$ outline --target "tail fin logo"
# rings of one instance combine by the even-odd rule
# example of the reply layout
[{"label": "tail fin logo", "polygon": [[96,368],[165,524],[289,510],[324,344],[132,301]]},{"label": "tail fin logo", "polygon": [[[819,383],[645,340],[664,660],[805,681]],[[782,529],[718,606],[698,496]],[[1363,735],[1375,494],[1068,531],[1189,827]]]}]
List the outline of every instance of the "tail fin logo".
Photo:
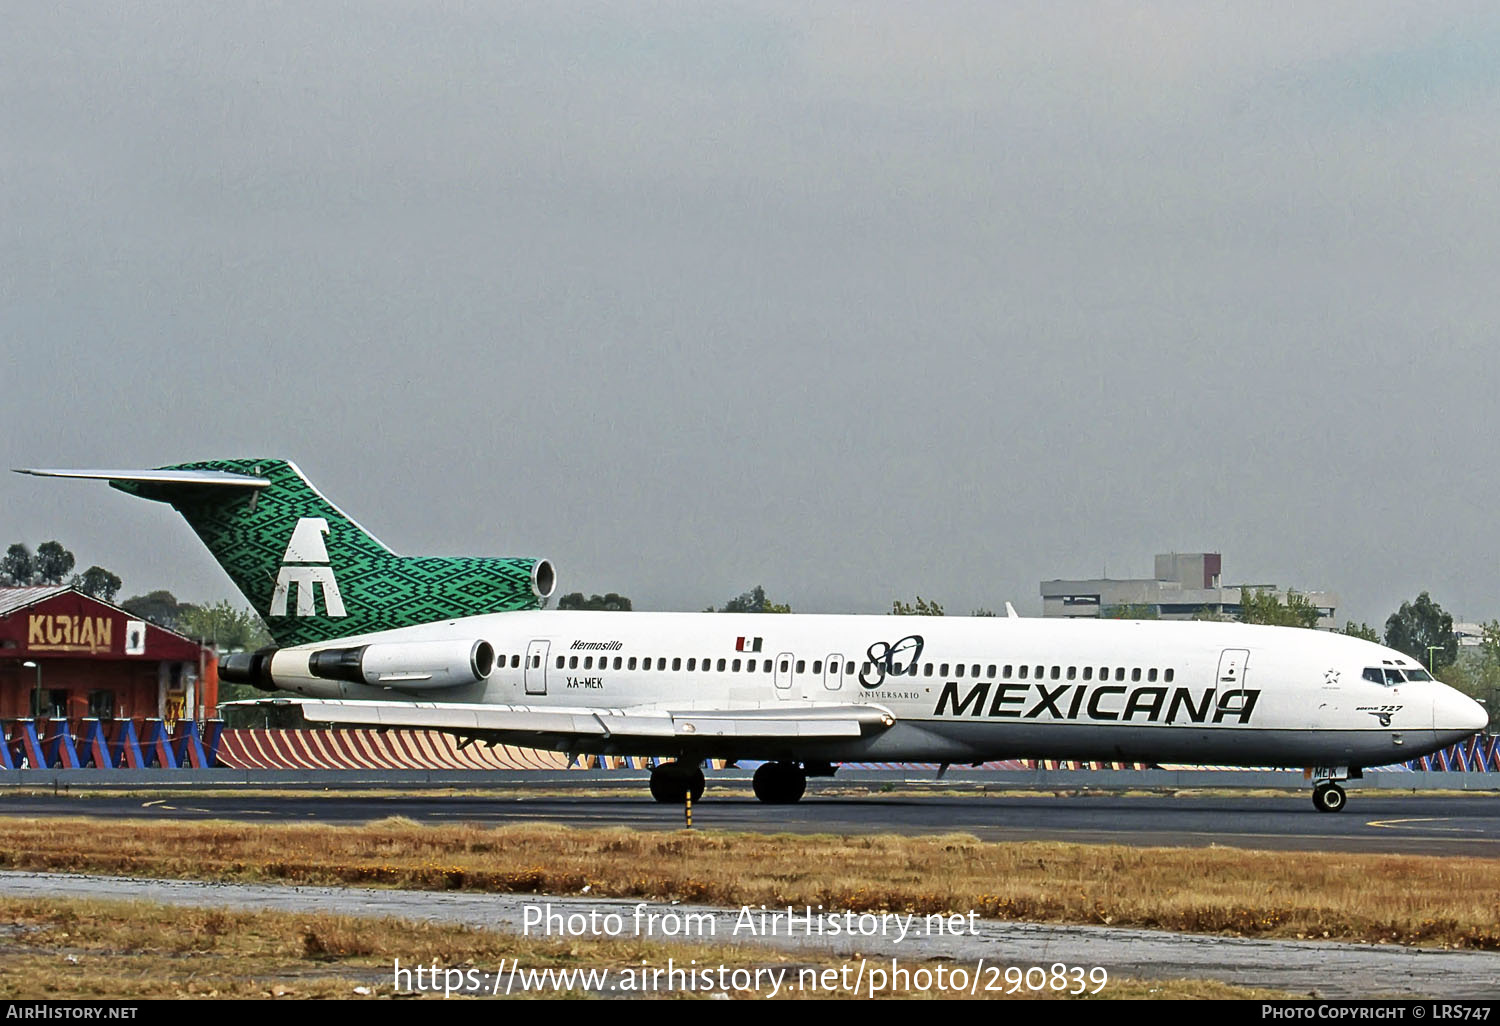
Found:
[{"label": "tail fin logo", "polygon": [[315,590],[321,587],[327,617],[344,618],[347,614],[328,554],[324,537],[329,531],[327,519],[319,517],[299,519],[286,548],[273,595],[270,610],[270,616],[287,616],[290,589],[295,585],[297,590],[296,615],[300,617],[317,616]]}]

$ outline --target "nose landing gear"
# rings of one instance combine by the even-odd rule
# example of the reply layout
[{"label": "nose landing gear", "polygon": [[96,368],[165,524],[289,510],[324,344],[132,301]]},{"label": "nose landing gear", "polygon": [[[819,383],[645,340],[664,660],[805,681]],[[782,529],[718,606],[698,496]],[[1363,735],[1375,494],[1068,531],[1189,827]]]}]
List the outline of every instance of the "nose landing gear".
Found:
[{"label": "nose landing gear", "polygon": [[1321,812],[1339,812],[1345,807],[1347,799],[1345,790],[1336,783],[1328,782],[1315,786],[1313,793],[1313,805]]},{"label": "nose landing gear", "polygon": [[1347,801],[1347,794],[1338,782],[1350,779],[1357,779],[1363,776],[1362,768],[1356,767],[1340,766],[1338,767],[1313,767],[1305,773],[1314,781],[1313,798],[1314,807],[1321,812],[1340,812],[1345,808]]}]

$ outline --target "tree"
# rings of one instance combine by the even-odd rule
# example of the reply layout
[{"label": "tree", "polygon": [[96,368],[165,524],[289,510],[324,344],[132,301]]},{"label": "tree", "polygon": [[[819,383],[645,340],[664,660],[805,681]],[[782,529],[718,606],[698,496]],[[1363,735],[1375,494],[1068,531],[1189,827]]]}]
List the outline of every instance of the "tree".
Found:
[{"label": "tree", "polygon": [[791,606],[784,604],[776,604],[767,599],[763,586],[757,585],[755,588],[732,599],[721,609],[716,610],[711,607],[704,612],[747,613],[791,613]]},{"label": "tree", "polygon": [[177,631],[201,642],[213,643],[220,651],[243,651],[257,649],[271,644],[272,640],[259,615],[252,609],[236,609],[228,601],[222,601],[210,606],[185,605],[180,607]]},{"label": "tree", "polygon": [[1497,707],[1500,702],[1500,622],[1492,621],[1482,625],[1481,642],[1477,645],[1460,647],[1456,660],[1450,665],[1439,668],[1438,675],[1442,682],[1486,704],[1490,717],[1490,730],[1494,731],[1500,711]]},{"label": "tree", "polygon": [[1458,657],[1458,646],[1451,615],[1447,613],[1424,590],[1414,602],[1403,602],[1399,610],[1388,618],[1385,627],[1385,644],[1411,656],[1424,666],[1430,664],[1435,674],[1440,668],[1452,665]]},{"label": "tree", "polygon": [[74,575],[69,584],[83,593],[107,602],[112,602],[123,583],[118,576],[96,565],[90,567],[81,575]]},{"label": "tree", "polygon": [[139,618],[144,619],[170,630],[178,630],[182,618],[187,611],[193,608],[190,604],[178,602],[171,592],[164,590],[157,590],[142,596],[134,596],[121,603],[121,607]]},{"label": "tree", "polygon": [[15,543],[8,548],[3,559],[0,559],[0,583],[10,586],[23,586],[31,584],[34,576],[35,568],[34,558],[29,549],[23,544]]},{"label": "tree", "polygon": [[557,608],[561,610],[581,610],[632,611],[632,601],[628,598],[612,592],[602,596],[596,594],[586,599],[580,591],[561,596]]},{"label": "tree", "polygon": [[64,548],[59,542],[54,540],[42,543],[38,548],[35,559],[34,576],[34,583],[46,585],[60,585],[74,567],[75,559],[72,553]]},{"label": "tree", "polygon": [[1282,602],[1275,592],[1254,589],[1247,595],[1241,593],[1241,621],[1248,624],[1263,624],[1299,627],[1314,629],[1318,626],[1320,615],[1318,608],[1304,596],[1288,590],[1286,602]]},{"label": "tree", "polygon": [[1101,618],[1127,620],[1156,620],[1160,618],[1158,607],[1152,604],[1122,604],[1104,607],[1101,611]]},{"label": "tree", "polygon": [[1368,624],[1362,622],[1357,624],[1351,620],[1346,622],[1346,626],[1339,633],[1373,642],[1379,643],[1381,639],[1376,630]]},{"label": "tree", "polygon": [[893,601],[892,615],[912,615],[941,616],[945,615],[943,608],[938,602],[925,600],[918,594],[915,604],[905,603],[898,599]]},{"label": "tree", "polygon": [[997,615],[994,611],[987,608],[981,608],[971,611],[970,617],[996,617]]}]

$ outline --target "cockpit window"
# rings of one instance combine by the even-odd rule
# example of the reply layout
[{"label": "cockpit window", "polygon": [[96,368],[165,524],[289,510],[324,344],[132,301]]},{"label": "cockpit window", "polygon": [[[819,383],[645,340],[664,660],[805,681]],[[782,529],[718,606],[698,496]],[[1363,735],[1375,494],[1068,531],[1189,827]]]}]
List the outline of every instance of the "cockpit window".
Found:
[{"label": "cockpit window", "polygon": [[1382,669],[1378,667],[1364,668],[1363,675],[1363,679],[1379,684],[1385,684],[1385,679]]},{"label": "cockpit window", "polygon": [[1425,670],[1418,669],[1407,669],[1405,672],[1409,681],[1431,681],[1435,679]]},{"label": "cockpit window", "polygon": [[1405,682],[1402,671],[1389,667],[1385,668],[1386,681],[1387,685],[1398,685]]}]

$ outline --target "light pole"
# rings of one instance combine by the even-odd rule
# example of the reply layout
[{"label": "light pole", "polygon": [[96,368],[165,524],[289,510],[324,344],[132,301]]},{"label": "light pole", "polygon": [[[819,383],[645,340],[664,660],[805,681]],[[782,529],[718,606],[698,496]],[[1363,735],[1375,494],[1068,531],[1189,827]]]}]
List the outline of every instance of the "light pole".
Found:
[{"label": "light pole", "polygon": [[1429,671],[1435,678],[1435,661],[1433,656],[1433,652],[1444,648],[1446,646],[1436,645],[1430,645],[1426,647],[1429,654]]},{"label": "light pole", "polygon": [[41,717],[41,668],[38,662],[29,660],[22,663],[22,667],[36,670],[35,702],[34,705],[33,719],[38,721]]}]

